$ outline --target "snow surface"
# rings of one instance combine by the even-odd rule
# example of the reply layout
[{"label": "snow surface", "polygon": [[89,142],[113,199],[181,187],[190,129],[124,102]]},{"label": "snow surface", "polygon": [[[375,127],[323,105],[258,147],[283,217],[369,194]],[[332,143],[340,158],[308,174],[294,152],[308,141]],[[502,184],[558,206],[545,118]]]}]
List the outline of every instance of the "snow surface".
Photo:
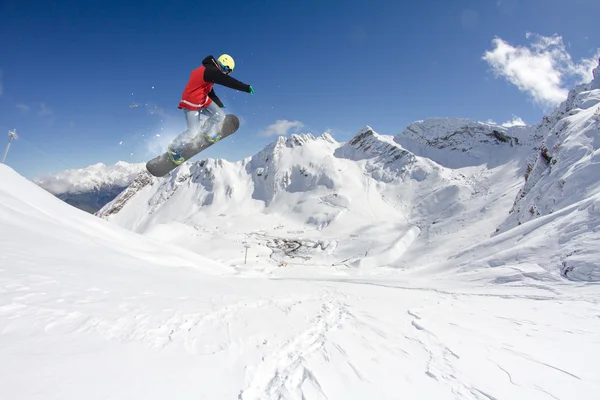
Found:
[{"label": "snow surface", "polygon": [[145,170],[145,163],[129,163],[120,161],[113,165],[106,165],[102,163],[98,163],[82,169],[71,169],[63,171],[57,174],[42,176],[33,180],[39,185],[53,194],[57,195],[68,193],[86,192],[99,189],[108,186],[125,187],[129,185],[139,173]]},{"label": "snow surface", "polygon": [[[450,278],[433,275],[405,277],[397,272],[374,275],[354,269],[272,268],[267,257],[233,267],[216,263],[194,253],[130,232],[65,204],[4,166],[0,166],[0,362],[0,399],[103,399],[107,398],[150,399],[326,399],[402,398],[421,399],[589,399],[600,389],[597,361],[600,357],[600,311],[598,287],[547,279],[513,280],[521,265],[511,265],[501,273],[491,268],[466,273],[454,272]],[[329,198],[333,208],[347,206],[349,200]],[[242,257],[242,248],[231,246],[227,257]],[[194,228],[172,230],[183,237]]]}]

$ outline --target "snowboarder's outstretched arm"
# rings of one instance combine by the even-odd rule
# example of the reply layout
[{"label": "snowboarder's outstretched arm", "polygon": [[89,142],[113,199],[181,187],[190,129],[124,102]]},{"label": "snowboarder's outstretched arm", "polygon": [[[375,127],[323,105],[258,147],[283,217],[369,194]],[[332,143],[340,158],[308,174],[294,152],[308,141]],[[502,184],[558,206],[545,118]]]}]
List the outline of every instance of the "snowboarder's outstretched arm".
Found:
[{"label": "snowboarder's outstretched arm", "polygon": [[251,89],[250,85],[248,85],[230,76],[225,74],[220,71],[216,68],[206,68],[204,75],[204,80],[208,82],[212,82],[218,84],[234,89],[244,92],[251,93]]},{"label": "snowboarder's outstretched arm", "polygon": [[214,89],[213,89],[208,93],[208,97],[214,102],[221,108],[225,107],[224,106],[224,105],[214,91]]}]

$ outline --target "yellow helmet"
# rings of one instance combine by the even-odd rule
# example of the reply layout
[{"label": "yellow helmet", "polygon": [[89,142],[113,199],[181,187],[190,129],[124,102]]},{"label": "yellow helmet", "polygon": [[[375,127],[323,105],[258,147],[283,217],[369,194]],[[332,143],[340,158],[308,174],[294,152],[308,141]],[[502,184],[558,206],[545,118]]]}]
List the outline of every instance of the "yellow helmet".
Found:
[{"label": "yellow helmet", "polygon": [[235,64],[234,60],[230,55],[226,54],[221,54],[223,55],[219,56],[218,61],[221,66],[225,71],[226,72],[231,72],[234,70]]}]

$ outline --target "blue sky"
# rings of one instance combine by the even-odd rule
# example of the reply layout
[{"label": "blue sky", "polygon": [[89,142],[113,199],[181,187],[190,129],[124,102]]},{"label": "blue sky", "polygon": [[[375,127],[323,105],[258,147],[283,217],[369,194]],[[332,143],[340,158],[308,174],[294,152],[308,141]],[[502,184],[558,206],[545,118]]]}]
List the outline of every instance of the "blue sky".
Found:
[{"label": "blue sky", "polygon": [[0,4],[0,134],[15,127],[22,137],[12,146],[6,163],[28,178],[101,162],[111,165],[117,161],[144,162],[163,149],[169,139],[184,129],[183,115],[176,107],[190,72],[207,55],[231,54],[236,60],[235,77],[255,88],[254,96],[221,87],[214,88],[229,110],[242,118],[241,131],[196,157],[222,157],[233,161],[254,154],[281,133],[331,131],[337,140],[346,141],[366,124],[383,134],[396,134],[412,121],[432,117],[462,117],[501,123],[517,117],[534,124],[551,109],[570,86],[585,77],[598,50],[600,2],[593,0],[531,0],[413,1],[285,1],[275,0],[185,1],[39,1],[3,0]]}]

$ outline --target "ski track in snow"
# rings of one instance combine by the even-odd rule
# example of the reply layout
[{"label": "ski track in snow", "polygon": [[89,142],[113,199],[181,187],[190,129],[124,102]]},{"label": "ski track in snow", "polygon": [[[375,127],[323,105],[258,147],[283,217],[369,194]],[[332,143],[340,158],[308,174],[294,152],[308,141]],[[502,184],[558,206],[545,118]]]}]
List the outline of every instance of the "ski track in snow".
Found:
[{"label": "ski track in snow", "polygon": [[[569,397],[559,387],[570,388],[578,381],[590,385],[593,372],[568,360],[561,361],[545,347],[564,337],[577,337],[579,346],[588,347],[587,357],[599,352],[594,332],[600,329],[600,317],[594,326],[583,316],[593,312],[600,315],[597,303],[567,296],[548,297],[495,295],[491,293],[457,293],[442,289],[398,287],[360,282],[350,284],[324,279],[318,281],[298,280],[288,287],[307,284],[316,285],[311,292],[227,300],[204,304],[199,312],[179,311],[176,307],[156,308],[177,300],[192,310],[194,301],[185,291],[178,297],[156,301],[162,294],[140,288],[137,295],[122,296],[101,285],[82,288],[61,284],[61,280],[38,274],[23,274],[16,280],[2,280],[0,337],[12,337],[35,320],[34,328],[27,328],[27,335],[72,339],[85,335],[126,343],[137,343],[161,351],[181,351],[196,357],[219,357],[213,361],[240,358],[246,377],[237,383],[237,399],[323,399],[356,397],[362,398],[369,393],[392,399],[393,385],[400,384],[417,398],[501,399],[512,393],[511,398],[545,398],[535,394],[564,399]],[[261,284],[259,279],[237,279],[242,286]],[[530,343],[519,344],[528,335]],[[477,371],[480,367],[487,373],[481,376]],[[543,347],[531,348],[535,341]],[[507,393],[506,385],[515,388]],[[279,286],[289,281],[280,279]],[[561,321],[570,321],[565,327]]]},{"label": "ski track in snow", "polygon": [[331,330],[337,328],[342,324],[344,317],[347,312],[344,305],[332,296],[327,296],[318,315],[308,323],[308,329],[289,340],[272,353],[263,358],[260,364],[254,368],[246,388],[240,392],[239,400],[258,399],[280,399],[300,389],[307,379],[322,392],[318,381],[311,371],[304,366],[303,362],[307,357],[320,350],[327,340],[327,333]]}]

